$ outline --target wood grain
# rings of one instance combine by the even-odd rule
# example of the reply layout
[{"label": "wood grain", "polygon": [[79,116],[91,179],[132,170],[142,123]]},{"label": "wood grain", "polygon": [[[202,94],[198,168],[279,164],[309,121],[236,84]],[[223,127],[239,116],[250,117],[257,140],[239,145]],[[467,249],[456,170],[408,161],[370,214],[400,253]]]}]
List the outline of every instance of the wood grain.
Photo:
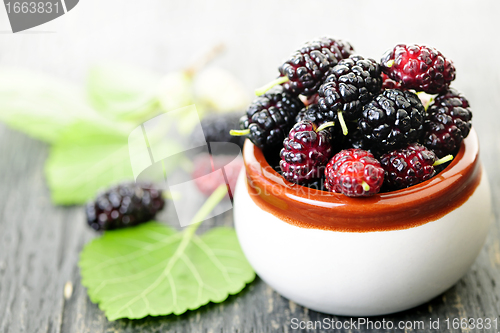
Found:
[{"label": "wood grain", "polygon": [[[163,73],[182,67],[220,41],[225,42],[228,50],[215,64],[230,70],[249,87],[257,87],[276,75],[275,70],[281,59],[305,40],[324,34],[346,38],[354,44],[358,52],[377,58],[388,48],[399,42],[427,43],[438,47],[453,59],[458,69],[455,86],[464,92],[473,106],[475,127],[480,137],[482,160],[490,179],[496,219],[484,248],[472,268],[455,286],[427,304],[405,312],[371,319],[398,321],[423,321],[427,324],[421,332],[437,332],[428,328],[429,319],[441,319],[441,331],[446,331],[443,321],[448,318],[487,318],[500,320],[500,224],[499,220],[500,176],[498,170],[500,151],[500,113],[500,62],[496,59],[500,46],[495,35],[500,29],[497,17],[500,7],[497,1],[452,2],[420,1],[417,8],[414,3],[383,1],[314,1],[307,5],[297,0],[286,2],[253,1],[249,2],[191,0],[179,2],[152,0],[124,4],[118,0],[108,1],[84,0],[69,14],[37,29],[56,33],[0,34],[0,65],[25,67],[41,71],[83,85],[88,66],[101,61],[124,62]],[[183,315],[108,322],[96,305],[91,303],[81,285],[77,264],[80,249],[96,235],[85,226],[83,209],[79,207],[56,207],[51,204],[43,173],[43,165],[48,153],[48,146],[0,124],[0,333],[34,332],[205,332],[243,333],[304,331],[291,329],[291,319],[319,321],[329,318],[348,320],[311,311],[283,298],[258,279],[237,295],[220,304],[211,304]],[[232,217],[229,213],[207,222],[206,228],[219,224],[232,225]],[[0,30],[9,30],[3,11],[0,15]],[[338,332],[366,332],[370,329],[333,330]],[[484,332],[480,330],[452,329],[451,332]],[[332,330],[308,330],[322,333]],[[413,330],[397,330],[393,332],[409,332]],[[69,284],[73,290],[68,294]]]}]

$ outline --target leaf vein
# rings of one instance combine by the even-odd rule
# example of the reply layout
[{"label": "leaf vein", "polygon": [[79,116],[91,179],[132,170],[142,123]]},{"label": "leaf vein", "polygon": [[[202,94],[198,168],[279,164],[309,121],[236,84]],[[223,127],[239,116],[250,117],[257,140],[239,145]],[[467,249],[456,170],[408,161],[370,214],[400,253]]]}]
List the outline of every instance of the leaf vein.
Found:
[{"label": "leaf vein", "polygon": [[107,267],[124,263],[140,257],[148,253],[153,251],[158,250],[173,243],[179,239],[181,234],[177,233],[177,234],[167,237],[159,243],[154,243],[147,246],[142,249],[137,250],[126,255],[118,257],[112,257],[103,262],[99,263],[99,264],[89,268],[89,271],[97,270],[104,266]]},{"label": "leaf vein", "polygon": [[230,257],[233,258],[239,259],[240,257],[236,252],[232,250],[218,249],[212,249],[213,253],[218,256]]},{"label": "leaf vein", "polygon": [[198,292],[197,301],[195,301],[200,303],[203,290],[205,284],[202,279],[197,269],[191,260],[184,253],[181,257],[181,258],[186,265],[190,270],[195,277],[196,280],[198,284]]},{"label": "leaf vein", "polygon": [[173,306],[174,308],[178,308],[177,299],[177,292],[176,288],[175,283],[172,278],[171,274],[167,275],[167,280],[168,278],[169,283],[172,293],[172,300]]},{"label": "leaf vein", "polygon": [[153,290],[162,282],[165,277],[169,277],[170,272],[175,265],[177,261],[184,251],[190,241],[192,234],[188,233],[183,233],[182,241],[177,249],[168,262],[167,265],[162,273],[151,285],[138,295],[122,306],[119,310],[120,313],[124,308],[128,307],[133,304],[144,295],[148,294]]},{"label": "leaf vein", "polygon": [[225,280],[229,283],[233,282],[224,266],[212,251],[210,247],[199,237],[196,235],[194,235],[193,238],[194,243],[205,253],[216,267],[220,270],[223,275]]},{"label": "leaf vein", "polygon": [[151,273],[163,267],[165,263],[169,259],[165,259],[167,260],[162,261],[155,265],[154,265],[147,269],[142,271],[135,274],[129,275],[125,277],[117,277],[115,278],[102,281],[96,288],[94,292],[97,294],[100,290],[108,284],[111,283],[122,283],[129,282],[140,279],[144,277],[146,277]]}]

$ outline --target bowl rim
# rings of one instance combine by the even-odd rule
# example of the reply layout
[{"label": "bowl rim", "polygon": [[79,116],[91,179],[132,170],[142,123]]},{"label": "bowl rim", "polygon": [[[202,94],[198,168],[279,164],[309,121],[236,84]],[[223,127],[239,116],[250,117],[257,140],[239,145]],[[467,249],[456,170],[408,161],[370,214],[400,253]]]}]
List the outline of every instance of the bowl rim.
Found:
[{"label": "bowl rim", "polygon": [[248,192],[253,201],[261,208],[290,224],[306,228],[353,232],[364,232],[408,229],[436,220],[462,205],[473,194],[481,179],[481,170],[479,158],[479,145],[476,131],[472,128],[468,136],[464,139],[458,152],[453,161],[442,171],[431,179],[402,190],[376,194],[370,197],[356,198],[348,197],[342,194],[323,191],[291,183],[287,181],[269,165],[262,151],[247,139],[243,150]]}]

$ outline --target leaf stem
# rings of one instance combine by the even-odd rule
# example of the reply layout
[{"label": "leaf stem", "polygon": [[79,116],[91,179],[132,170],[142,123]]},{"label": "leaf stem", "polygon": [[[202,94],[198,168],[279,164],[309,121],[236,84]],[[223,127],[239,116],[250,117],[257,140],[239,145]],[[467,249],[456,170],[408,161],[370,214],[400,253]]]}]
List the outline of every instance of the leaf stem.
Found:
[{"label": "leaf stem", "polygon": [[258,96],[260,96],[264,94],[275,86],[289,81],[289,80],[288,76],[282,76],[255,90],[255,94]]},{"label": "leaf stem", "polygon": [[119,313],[141,298],[148,294],[158,286],[164,279],[168,277],[177,260],[181,257],[192,238],[195,232],[203,220],[223,198],[227,192],[226,183],[218,187],[211,195],[195,215],[191,221],[192,224],[184,230],[180,244],[171,257],[166,267],[156,280],[138,295],[122,306],[116,313]]},{"label": "leaf stem", "polygon": [[192,219],[190,223],[190,226],[186,228],[184,232],[183,241],[186,237],[188,242],[196,230],[204,219],[217,205],[224,197],[227,193],[227,184],[222,184],[215,190],[205,202]]}]

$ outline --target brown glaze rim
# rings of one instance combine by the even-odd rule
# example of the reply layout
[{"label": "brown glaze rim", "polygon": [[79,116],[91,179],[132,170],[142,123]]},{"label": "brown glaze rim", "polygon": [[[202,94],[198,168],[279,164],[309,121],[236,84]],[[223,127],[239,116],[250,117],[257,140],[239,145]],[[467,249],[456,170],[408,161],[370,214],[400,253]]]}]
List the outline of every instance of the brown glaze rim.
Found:
[{"label": "brown glaze rim", "polygon": [[253,201],[262,209],[293,225],[305,228],[350,232],[367,232],[409,229],[439,219],[460,206],[473,194],[481,179],[481,170],[479,158],[479,147],[477,135],[473,128],[463,143],[457,155],[447,168],[429,180],[406,189],[360,198],[353,198],[338,194],[309,188],[291,183],[283,179],[267,162],[262,151],[247,140],[243,150],[247,179],[247,189]]}]

